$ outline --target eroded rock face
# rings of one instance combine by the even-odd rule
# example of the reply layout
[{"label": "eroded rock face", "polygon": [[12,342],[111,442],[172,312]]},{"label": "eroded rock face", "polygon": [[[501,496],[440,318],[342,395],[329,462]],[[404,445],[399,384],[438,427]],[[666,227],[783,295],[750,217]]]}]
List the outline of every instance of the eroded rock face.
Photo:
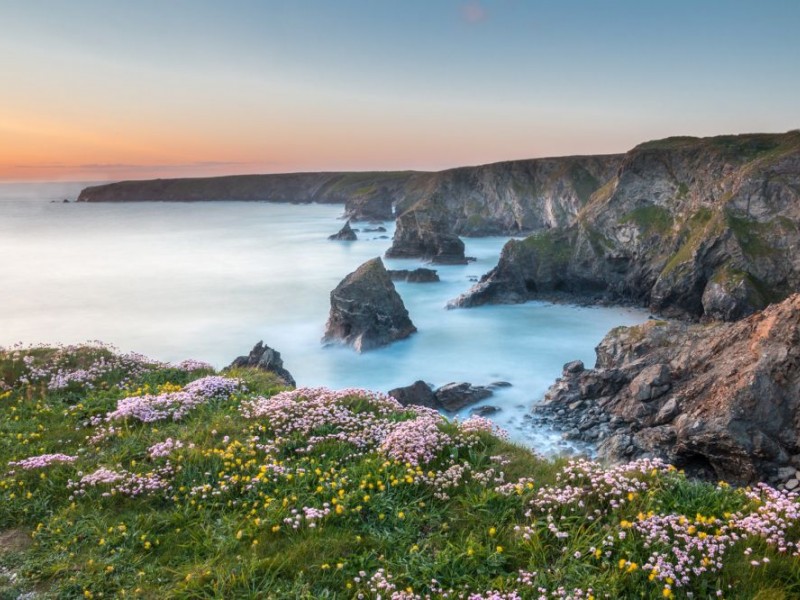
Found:
[{"label": "eroded rock face", "polygon": [[419,380],[410,385],[389,390],[388,394],[396,399],[404,406],[414,405],[423,406],[435,409],[439,409],[434,392],[431,386],[422,380]]},{"label": "eroded rock face", "polygon": [[456,306],[517,302],[556,293],[635,302],[667,316],[736,320],[800,289],[800,131],[783,134],[761,134],[707,138],[675,138],[642,144],[626,154],[615,176],[594,193],[576,222],[506,243],[497,266],[466,294],[451,303]]},{"label": "eroded rock face", "polygon": [[404,281],[412,283],[428,283],[439,282],[440,280],[436,270],[425,268],[418,268],[413,270],[389,270],[389,274],[393,281]]},{"label": "eroded rock face", "polygon": [[292,387],[296,387],[296,382],[288,370],[284,368],[283,361],[279,352],[259,341],[250,352],[248,356],[241,356],[235,359],[228,368],[241,368],[246,367],[255,368],[275,373],[288,385]]},{"label": "eroded rock face", "polygon": [[597,348],[597,364],[593,370],[567,369],[535,410],[570,432],[569,437],[597,443],[601,457],[615,462],[643,456],[658,456],[693,473],[739,483],[780,479],[779,470],[800,465],[800,293],[738,322],[697,325],[676,322],[650,321],[640,326],[618,328],[609,333]]},{"label": "eroded rock face", "polygon": [[453,231],[441,196],[437,196],[425,204],[424,208],[419,206],[402,214],[398,218],[392,245],[386,252],[388,258],[421,258],[439,264],[466,264],[467,260],[464,253],[464,244]]},{"label": "eroded rock face", "polygon": [[349,218],[344,226],[335,234],[329,236],[328,240],[349,241],[353,241],[357,240],[357,236],[351,226]]},{"label": "eroded rock face", "polygon": [[375,258],[363,264],[355,271],[344,278],[330,294],[331,308],[322,343],[342,343],[351,346],[359,352],[386,345],[394,341],[406,338],[416,330],[400,297],[381,259]]}]

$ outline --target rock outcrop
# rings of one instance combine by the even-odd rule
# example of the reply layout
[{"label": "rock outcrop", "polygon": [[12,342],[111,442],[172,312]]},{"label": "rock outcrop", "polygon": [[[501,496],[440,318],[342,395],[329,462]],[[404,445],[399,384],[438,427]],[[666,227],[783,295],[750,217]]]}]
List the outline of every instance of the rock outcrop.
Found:
[{"label": "rock outcrop", "polygon": [[280,377],[288,386],[295,387],[296,383],[289,371],[285,368],[280,352],[264,344],[263,341],[259,341],[253,348],[247,356],[241,356],[235,359],[228,368],[241,368],[246,367],[255,368],[274,373]]},{"label": "rock outcrop", "polygon": [[388,258],[419,258],[440,264],[467,264],[464,244],[452,230],[451,224],[444,207],[444,203],[440,195],[436,195],[431,199],[425,202],[424,207],[419,205],[398,217],[392,245],[385,253]]},{"label": "rock outcrop", "polygon": [[350,223],[351,223],[349,218],[343,227],[335,234],[329,236],[328,240],[349,241],[353,241],[357,240],[357,235],[353,230]]},{"label": "rock outcrop", "polygon": [[557,292],[638,303],[667,316],[736,320],[800,289],[800,130],[783,134],[765,134],[703,138],[672,138],[640,145],[625,155],[615,176],[593,194],[572,225],[557,227],[505,245],[498,266],[483,277],[468,293],[452,302],[452,306],[472,306],[487,303],[519,302]]},{"label": "rock outcrop", "polygon": [[623,461],[642,456],[658,456],[694,474],[741,483],[781,478],[780,472],[800,467],[800,293],[736,323],[692,324],[652,320],[640,326],[613,329],[598,346],[596,368],[585,370],[580,364],[570,363],[534,413],[565,428],[567,437],[597,443],[600,457],[613,461]]},{"label": "rock outcrop", "polygon": [[425,268],[418,268],[413,270],[390,270],[388,271],[393,281],[403,281],[411,283],[426,283],[439,282],[440,280],[436,270]]},{"label": "rock outcrop", "polygon": [[419,380],[411,385],[390,390],[388,394],[396,399],[403,405],[418,405],[450,412],[456,412],[470,405],[485,399],[493,395],[492,389],[484,386],[474,386],[468,382],[450,383],[446,384],[435,390],[428,384],[423,381]]},{"label": "rock outcrop", "polygon": [[381,259],[375,258],[364,263],[355,271],[346,276],[330,294],[331,308],[322,343],[342,343],[351,346],[359,352],[382,346],[407,337],[416,331],[405,307]]}]

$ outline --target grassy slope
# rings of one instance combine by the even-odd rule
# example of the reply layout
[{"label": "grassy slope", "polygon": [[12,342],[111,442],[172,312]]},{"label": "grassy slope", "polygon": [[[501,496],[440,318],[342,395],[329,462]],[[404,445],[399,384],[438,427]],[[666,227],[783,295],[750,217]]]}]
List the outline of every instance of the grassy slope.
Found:
[{"label": "grassy slope", "polygon": [[[715,597],[776,599],[800,597],[800,571],[794,542],[800,539],[795,498],[689,481],[666,466],[642,464],[605,470],[594,464],[545,461],[487,431],[485,423],[454,424],[426,411],[407,410],[382,397],[364,392],[333,393],[314,390],[273,396],[283,388],[273,376],[251,370],[227,374],[244,382],[234,391],[196,393],[184,416],[143,423],[133,416],[101,422],[126,397],[147,395],[175,401],[160,405],[168,413],[190,396],[174,395],[191,381],[210,375],[210,369],[156,365],[138,357],[121,357],[102,347],[0,350],[0,599],[34,591],[39,597],[256,598],[374,598],[388,589],[407,599],[421,595],[486,598],[614,598]],[[123,483],[69,486],[103,466],[153,489],[133,496]],[[76,460],[27,469],[9,462],[57,452]],[[170,439],[182,442],[163,456],[150,456],[153,445]],[[685,551],[684,583],[668,574]],[[432,456],[415,462],[414,453],[428,447]],[[756,534],[771,527],[776,537],[771,542]],[[647,544],[648,534],[664,537]],[[648,567],[660,560],[660,571]]]}]

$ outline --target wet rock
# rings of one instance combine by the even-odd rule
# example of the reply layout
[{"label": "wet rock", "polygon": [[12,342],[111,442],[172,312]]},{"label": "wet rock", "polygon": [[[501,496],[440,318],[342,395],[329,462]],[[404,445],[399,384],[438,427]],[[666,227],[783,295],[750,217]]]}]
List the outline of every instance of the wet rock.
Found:
[{"label": "wet rock", "polygon": [[349,241],[353,241],[357,240],[357,236],[351,226],[349,218],[344,226],[335,234],[331,235],[328,239],[330,240]]},{"label": "wet rock", "polygon": [[436,270],[425,268],[418,268],[413,270],[390,270],[388,271],[393,281],[405,281],[411,283],[424,283],[439,282],[440,280]]},{"label": "wet rock", "polygon": [[355,271],[343,279],[330,295],[331,308],[322,343],[338,342],[351,346],[359,352],[386,345],[394,341],[406,338],[416,331],[415,327],[380,258],[375,258],[363,264]]},{"label": "wet rock", "polygon": [[288,386],[295,387],[296,383],[293,377],[284,366],[280,353],[276,350],[264,344],[263,341],[259,341],[253,348],[247,356],[241,356],[236,358],[228,368],[242,368],[246,367],[255,368],[274,373],[280,377]]},{"label": "wet rock", "polygon": [[480,401],[493,395],[492,390],[482,386],[474,386],[469,383],[463,382],[458,383],[449,383],[437,389],[435,392],[437,403],[445,410],[453,412],[457,411],[469,405]]},{"label": "wet rock", "polygon": [[512,387],[511,383],[507,381],[495,381],[490,383],[487,387],[491,389],[503,388]]},{"label": "wet rock", "polygon": [[419,380],[410,385],[389,390],[388,394],[400,402],[403,406],[414,405],[424,406],[435,409],[439,408],[435,395],[431,386],[423,381]]},{"label": "wet rock", "polygon": [[416,206],[401,214],[397,219],[392,245],[386,252],[386,257],[395,258],[422,258],[438,264],[466,264],[467,260],[464,254],[464,244],[457,235],[453,232],[441,197],[437,196],[422,206]]},{"label": "wet rock", "polygon": [[377,226],[379,227],[371,228],[366,228],[362,231],[366,232],[377,232],[384,233],[388,230],[386,228],[382,226]]},{"label": "wet rock", "polygon": [[495,406],[489,405],[478,407],[471,409],[470,413],[478,416],[485,417],[495,414],[501,410],[500,408]]},{"label": "wet rock", "polygon": [[564,365],[563,370],[566,373],[573,374],[582,372],[585,368],[583,362],[579,360],[576,360],[569,362]]}]

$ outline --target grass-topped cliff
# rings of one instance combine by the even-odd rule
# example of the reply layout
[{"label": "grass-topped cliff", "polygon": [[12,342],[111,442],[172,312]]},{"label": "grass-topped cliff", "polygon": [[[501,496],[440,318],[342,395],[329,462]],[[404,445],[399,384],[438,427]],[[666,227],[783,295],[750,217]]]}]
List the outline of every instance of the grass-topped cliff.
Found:
[{"label": "grass-topped cliff", "polygon": [[427,408],[404,408],[387,396],[361,390],[283,389],[271,374],[245,369],[218,375],[203,363],[162,364],[97,346],[61,348],[14,348],[0,351],[0,597],[265,598],[710,598],[786,599],[800,596],[800,517],[796,495],[761,487],[746,489],[690,481],[664,464],[642,461],[608,469],[587,461],[547,461],[507,442],[483,418],[453,423]]},{"label": "grass-topped cliff", "polygon": [[572,224],[541,232],[525,240],[508,242],[497,268],[457,304],[472,305],[487,302],[523,301],[549,291],[602,295],[613,300],[634,300],[664,314],[734,320],[752,313],[800,289],[800,130],[781,134],[758,134],[704,138],[674,138],[641,144],[626,154],[615,176],[594,192]]}]

